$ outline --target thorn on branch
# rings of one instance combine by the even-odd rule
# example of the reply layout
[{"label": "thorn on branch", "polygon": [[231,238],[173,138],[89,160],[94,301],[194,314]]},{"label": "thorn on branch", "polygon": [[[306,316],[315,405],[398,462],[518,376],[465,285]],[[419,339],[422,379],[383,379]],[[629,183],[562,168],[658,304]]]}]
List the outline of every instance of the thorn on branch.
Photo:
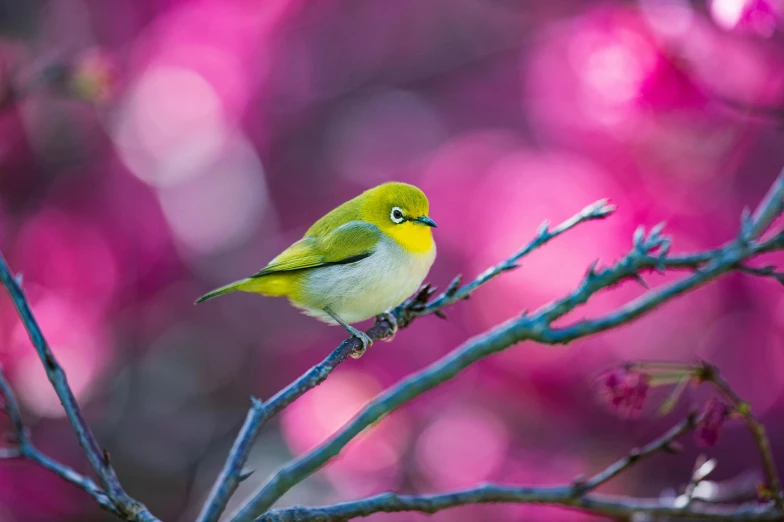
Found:
[{"label": "thorn on branch", "polygon": [[462,283],[462,275],[459,274],[451,281],[444,294],[448,297],[453,297],[460,288]]},{"label": "thorn on branch", "polygon": [[752,267],[745,265],[739,265],[739,270],[743,272],[764,277],[769,277],[777,280],[780,284],[784,285],[784,273],[777,272],[775,266],[768,265],[763,267],[758,268]]},{"label": "thorn on branch", "polygon": [[597,276],[597,272],[596,269],[601,260],[597,259],[591,263],[586,271],[585,275],[586,279],[590,280],[595,278]]},{"label": "thorn on branch", "polygon": [[111,459],[109,451],[105,448],[103,450],[103,462],[104,466],[109,467],[111,466]]},{"label": "thorn on branch", "polygon": [[21,288],[23,285],[23,273],[19,272],[21,273],[17,273],[14,277],[14,280],[19,287]]},{"label": "thorn on branch", "polygon": [[436,310],[434,313],[435,316],[441,319],[446,320],[448,319],[448,317],[446,313],[442,310]]},{"label": "thorn on branch", "polygon": [[237,478],[238,482],[243,482],[249,478],[256,471],[254,470],[242,470],[244,471],[240,472]]},{"label": "thorn on branch", "polygon": [[638,273],[634,273],[630,275],[630,277],[639,283],[644,289],[649,290],[650,290],[650,288],[647,283],[642,276]]}]

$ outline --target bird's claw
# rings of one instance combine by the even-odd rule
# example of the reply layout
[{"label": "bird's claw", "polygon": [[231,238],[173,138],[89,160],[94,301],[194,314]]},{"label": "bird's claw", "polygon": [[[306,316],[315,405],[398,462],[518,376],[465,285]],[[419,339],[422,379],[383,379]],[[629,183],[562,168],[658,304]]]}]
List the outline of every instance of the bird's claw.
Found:
[{"label": "bird's claw", "polygon": [[353,337],[359,339],[362,344],[361,348],[353,350],[350,354],[351,358],[357,359],[361,357],[365,352],[369,346],[371,346],[373,342],[372,338],[365,333],[352,327],[352,330],[349,330]]},{"label": "bird's claw", "polygon": [[383,338],[384,342],[389,342],[393,341],[397,332],[399,328],[397,319],[395,315],[390,311],[386,311],[376,317],[377,322],[383,321],[387,321],[391,326],[392,330],[391,334]]}]

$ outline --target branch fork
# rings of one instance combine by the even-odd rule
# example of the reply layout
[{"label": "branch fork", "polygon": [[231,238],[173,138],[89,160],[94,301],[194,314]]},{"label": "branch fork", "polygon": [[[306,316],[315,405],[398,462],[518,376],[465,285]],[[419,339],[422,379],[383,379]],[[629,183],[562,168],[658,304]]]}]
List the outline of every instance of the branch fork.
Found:
[{"label": "branch fork", "polygon": [[[559,487],[521,487],[488,483],[471,489],[434,495],[414,496],[390,493],[330,506],[270,510],[280,497],[328,462],[366,428],[413,399],[452,378],[477,361],[528,339],[550,345],[565,344],[630,322],[686,292],[691,291],[732,270],[784,282],[784,277],[773,267],[754,268],[747,263],[761,253],[784,250],[784,231],[763,241],[762,236],[784,207],[784,170],[754,212],[744,212],[738,236],[720,248],[687,254],[670,255],[671,240],[663,234],[663,222],[647,231],[640,226],[632,237],[632,249],[614,264],[599,269],[598,261],[589,266],[581,282],[572,292],[532,312],[523,313],[470,340],[431,365],[415,373],[379,395],[328,440],[280,469],[248,499],[230,519],[234,522],[266,521],[345,520],[378,512],[421,511],[429,513],[469,503],[506,502],[553,504],[623,518],[638,512],[674,518],[697,518],[707,520],[781,520],[784,515],[784,501],[763,425],[752,414],[749,405],[738,398],[714,368],[703,366],[701,378],[714,384],[732,403],[754,436],[761,453],[767,481],[774,504],[767,506],[716,506],[690,502],[681,507],[658,499],[640,499],[599,495],[595,489],[656,452],[678,452],[677,438],[694,428],[706,417],[695,413],[646,446],[634,450],[599,473]],[[126,494],[113,470],[109,453],[100,446],[86,423],[65,376],[37,324],[21,288],[21,277],[14,277],[0,255],[0,282],[8,290],[99,483],[47,458],[35,448],[21,420],[18,405],[8,382],[0,370],[0,390],[15,433],[15,444],[0,451],[1,458],[25,458],[47,468],[86,491],[100,506],[124,520],[144,522],[158,521],[143,505]],[[252,398],[248,414],[198,518],[198,522],[217,522],[239,484],[253,473],[246,466],[252,444],[265,423],[326,378],[361,345],[359,339],[348,338],[323,360],[268,400]],[[374,341],[386,338],[396,330],[405,328],[418,318],[430,314],[446,319],[445,308],[470,297],[479,287],[501,274],[519,267],[524,256],[582,223],[607,218],[616,208],[606,200],[599,200],[553,228],[545,221],[527,245],[465,284],[459,275],[439,294],[429,284],[377,322],[366,332]],[[589,300],[595,294],[628,279],[637,280],[647,293],[605,315],[556,328],[552,323]],[[650,291],[641,274],[645,270],[668,271],[678,269],[690,272],[683,278]],[[679,383],[671,396],[673,401],[680,395]]]}]

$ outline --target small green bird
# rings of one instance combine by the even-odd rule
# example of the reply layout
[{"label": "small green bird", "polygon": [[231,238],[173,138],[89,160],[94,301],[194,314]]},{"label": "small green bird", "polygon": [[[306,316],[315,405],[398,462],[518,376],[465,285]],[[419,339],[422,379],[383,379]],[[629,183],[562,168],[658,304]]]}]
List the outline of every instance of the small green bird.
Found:
[{"label": "small green bird", "polygon": [[354,336],[362,341],[363,349],[351,355],[358,358],[373,343],[368,335],[349,325],[384,314],[396,328],[394,317],[388,311],[401,303],[420,287],[435,259],[436,249],[431,230],[438,225],[428,216],[429,202],[424,193],[416,187],[405,183],[389,182],[368,190],[331,211],[315,223],[300,240],[291,245],[256,274],[217,289],[199,298],[197,303],[234,291],[252,292],[267,296],[285,296],[296,307],[324,322],[341,325]]}]

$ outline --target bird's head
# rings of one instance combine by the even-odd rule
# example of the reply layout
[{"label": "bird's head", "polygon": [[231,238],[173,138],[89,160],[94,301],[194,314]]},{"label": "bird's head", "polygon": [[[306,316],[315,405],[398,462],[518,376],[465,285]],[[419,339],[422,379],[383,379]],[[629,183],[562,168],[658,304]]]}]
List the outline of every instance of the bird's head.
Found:
[{"label": "bird's head", "polygon": [[428,216],[429,204],[427,197],[420,189],[412,185],[398,182],[388,182],[367,191],[362,195],[362,211],[363,219],[377,226],[382,232],[396,240],[400,245],[411,252],[424,252],[430,250],[433,244],[431,229],[437,227],[436,223]]}]

